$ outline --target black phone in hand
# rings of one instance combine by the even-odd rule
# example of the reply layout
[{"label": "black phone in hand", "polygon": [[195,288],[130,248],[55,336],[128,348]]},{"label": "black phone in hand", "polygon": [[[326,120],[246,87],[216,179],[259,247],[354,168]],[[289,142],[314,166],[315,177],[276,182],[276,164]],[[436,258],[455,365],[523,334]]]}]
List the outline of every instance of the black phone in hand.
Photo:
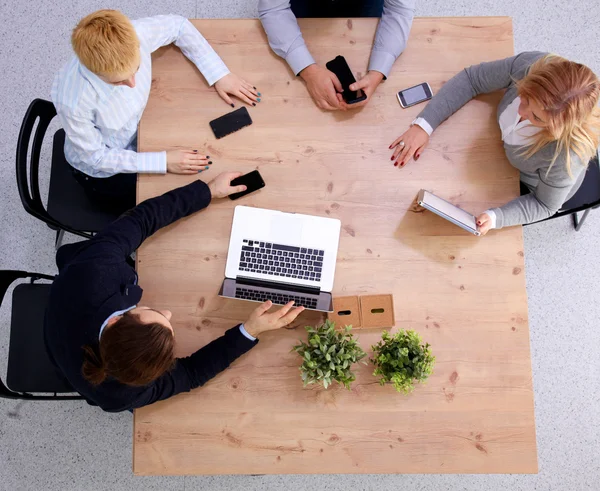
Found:
[{"label": "black phone in hand", "polygon": [[231,186],[245,185],[247,187],[246,191],[236,193],[229,195],[230,200],[235,200],[255,191],[264,187],[265,183],[262,177],[259,172],[256,170],[249,173],[239,177],[231,181]]},{"label": "black phone in hand", "polygon": [[336,75],[342,85],[343,91],[342,95],[347,104],[354,104],[365,100],[367,97],[364,91],[351,91],[349,88],[350,85],[357,82],[344,57],[339,54],[336,58],[326,63],[326,68]]}]

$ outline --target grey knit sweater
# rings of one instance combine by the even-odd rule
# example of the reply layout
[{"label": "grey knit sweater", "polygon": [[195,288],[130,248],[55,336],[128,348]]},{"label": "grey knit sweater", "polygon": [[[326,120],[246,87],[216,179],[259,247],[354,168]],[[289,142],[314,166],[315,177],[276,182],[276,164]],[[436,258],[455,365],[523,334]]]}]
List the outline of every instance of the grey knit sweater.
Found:
[{"label": "grey knit sweater", "polygon": [[[547,175],[556,147],[555,143],[548,144],[529,158],[523,157],[523,147],[505,144],[504,146],[507,157],[511,164],[520,171],[520,179],[532,191],[528,195],[521,196],[498,208],[492,208],[497,217],[496,228],[539,221],[556,213],[559,209],[578,189],[585,175],[585,166],[574,152],[570,151],[572,179],[568,173],[566,167],[566,151],[558,157]],[[445,84],[419,115],[427,121],[434,130],[445,120],[473,98],[482,93],[488,93],[498,90],[506,90],[497,111],[497,118],[518,95],[514,80],[520,80],[527,74],[529,67],[547,53],[535,52],[525,52],[516,56],[496,61],[483,63],[464,69]]]}]

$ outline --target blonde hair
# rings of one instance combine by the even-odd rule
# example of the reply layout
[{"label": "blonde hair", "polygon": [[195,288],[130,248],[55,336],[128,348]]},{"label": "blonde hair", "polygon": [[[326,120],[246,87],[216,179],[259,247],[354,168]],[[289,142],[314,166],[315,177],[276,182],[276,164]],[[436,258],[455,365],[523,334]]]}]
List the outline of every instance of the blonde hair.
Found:
[{"label": "blonde hair", "polygon": [[556,142],[556,148],[548,172],[562,152],[566,150],[566,167],[568,174],[572,179],[570,151],[574,152],[585,166],[596,152],[598,147],[600,130],[600,109],[598,105],[600,97],[600,81],[590,68],[555,55],[547,55],[532,64],[527,75],[517,83],[517,90],[520,97],[536,101],[546,112],[546,128],[533,137],[524,154],[528,158],[549,143]]},{"label": "blonde hair", "polygon": [[73,30],[71,40],[74,51],[82,64],[95,74],[107,75],[126,74],[135,70],[139,59],[139,39],[131,22],[124,14],[115,10],[99,10],[83,18]]}]

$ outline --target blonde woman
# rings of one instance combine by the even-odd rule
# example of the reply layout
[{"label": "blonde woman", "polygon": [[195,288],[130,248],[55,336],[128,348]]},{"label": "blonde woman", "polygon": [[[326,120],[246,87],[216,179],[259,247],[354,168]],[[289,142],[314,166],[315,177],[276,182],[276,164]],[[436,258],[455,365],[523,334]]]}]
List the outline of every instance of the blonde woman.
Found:
[{"label": "blonde woman", "polygon": [[600,94],[600,83],[597,76],[587,67],[554,55],[537,52],[526,52],[513,57],[466,68],[446,83],[413,122],[410,128],[392,143],[394,165],[403,167],[412,157],[416,162],[428,144],[431,133],[445,120],[470,100],[480,94],[501,90],[506,90],[498,108],[498,120],[507,157],[510,163],[520,171],[521,182],[531,191],[500,207],[488,210],[477,216],[477,223],[483,235],[491,229],[539,221],[555,214],[566,201],[574,195],[584,178],[586,166],[597,150],[600,125],[600,112],[598,105]]}]

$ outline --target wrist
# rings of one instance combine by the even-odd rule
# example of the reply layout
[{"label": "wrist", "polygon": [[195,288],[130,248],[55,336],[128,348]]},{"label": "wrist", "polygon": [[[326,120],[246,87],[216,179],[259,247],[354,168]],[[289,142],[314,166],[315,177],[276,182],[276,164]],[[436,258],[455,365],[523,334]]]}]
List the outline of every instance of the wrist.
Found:
[{"label": "wrist", "polygon": [[382,80],[383,82],[384,76],[381,72],[374,70],[369,70],[368,74],[372,79],[376,81],[377,84],[381,83]]},{"label": "wrist", "polygon": [[250,322],[252,321],[248,321],[243,324],[244,328],[249,335],[257,339],[261,332],[261,331]]},{"label": "wrist", "polygon": [[310,78],[313,73],[317,70],[318,70],[318,64],[314,63],[301,70],[298,75],[306,81],[307,77]]}]

